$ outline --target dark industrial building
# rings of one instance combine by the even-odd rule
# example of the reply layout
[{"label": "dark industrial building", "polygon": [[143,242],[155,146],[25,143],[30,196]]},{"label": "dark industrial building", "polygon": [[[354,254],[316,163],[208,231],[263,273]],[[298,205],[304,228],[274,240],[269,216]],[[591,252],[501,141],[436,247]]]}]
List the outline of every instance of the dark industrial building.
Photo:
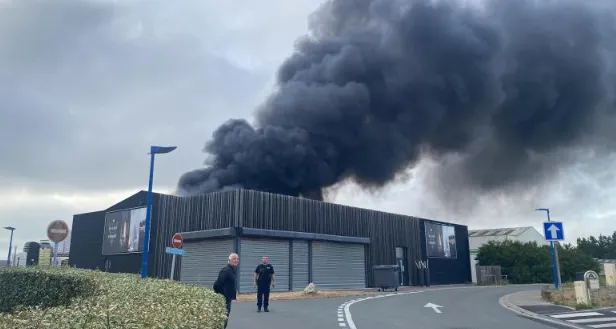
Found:
[{"label": "dark industrial building", "polygon": [[[171,236],[177,232],[183,233],[186,256],[179,257],[175,277],[184,282],[211,286],[220,268],[226,264],[230,252],[237,252],[240,256],[239,291],[252,290],[252,273],[263,256],[268,256],[276,271],[276,290],[300,290],[313,281],[320,289],[362,288],[373,286],[372,269],[374,265],[401,265],[400,280],[405,285],[471,283],[467,226],[458,225],[287,196],[247,190],[230,190],[191,197],[181,197],[159,194],[153,195],[152,226],[150,238],[149,275],[153,277],[170,277],[172,255],[165,254],[165,248],[171,246]],[[138,273],[140,269],[143,244],[143,228],[147,192],[141,191],[105,210],[74,215],[69,263],[73,266],[115,272]]]}]

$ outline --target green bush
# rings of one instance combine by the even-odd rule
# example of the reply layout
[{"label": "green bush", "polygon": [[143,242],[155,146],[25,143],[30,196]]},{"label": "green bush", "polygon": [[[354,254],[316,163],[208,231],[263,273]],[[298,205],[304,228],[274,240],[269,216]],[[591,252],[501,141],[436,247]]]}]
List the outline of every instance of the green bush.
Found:
[{"label": "green bush", "polygon": [[169,280],[147,279],[143,280],[138,276],[130,274],[114,274],[95,271],[68,268],[44,269],[30,268],[0,268],[0,304],[4,313],[0,313],[0,329],[67,329],[71,328],[104,329],[223,329],[226,312],[223,297],[204,287],[184,284]]},{"label": "green bush", "polygon": [[[516,284],[533,283],[547,283],[553,281],[551,254],[548,246],[538,244],[534,242],[523,243],[518,241],[504,240],[506,241],[491,241],[481,246],[476,257],[480,266],[501,266],[502,274],[508,276],[509,282]],[[569,245],[558,246],[561,275],[562,281],[565,282],[574,280],[577,272],[589,270],[599,271],[599,265],[593,258],[576,248]]]},{"label": "green bush", "polygon": [[[7,268],[0,271],[0,290],[2,294],[0,297],[0,312],[12,312],[19,306],[39,306],[44,308],[64,305],[68,306],[74,297],[87,297],[96,294],[96,286],[94,281],[85,275],[78,275],[66,273],[52,273],[34,268],[27,271],[18,270],[18,268]],[[24,289],[24,287],[43,287],[46,289]]]}]

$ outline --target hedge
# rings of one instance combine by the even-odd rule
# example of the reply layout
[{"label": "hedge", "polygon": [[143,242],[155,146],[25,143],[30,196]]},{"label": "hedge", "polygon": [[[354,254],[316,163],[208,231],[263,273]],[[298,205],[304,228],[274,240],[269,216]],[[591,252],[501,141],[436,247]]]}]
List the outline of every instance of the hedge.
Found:
[{"label": "hedge", "polygon": [[153,279],[142,280],[139,276],[130,274],[116,274],[71,268],[51,269],[43,269],[34,267],[0,268],[0,329],[70,329],[74,328],[97,329],[223,329],[226,313],[224,299],[210,289],[194,285],[183,284],[176,281]]}]

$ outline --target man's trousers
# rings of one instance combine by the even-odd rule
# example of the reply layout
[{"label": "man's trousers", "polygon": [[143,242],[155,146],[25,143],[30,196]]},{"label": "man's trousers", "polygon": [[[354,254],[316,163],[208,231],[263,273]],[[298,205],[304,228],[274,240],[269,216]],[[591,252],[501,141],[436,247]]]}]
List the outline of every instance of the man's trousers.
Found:
[{"label": "man's trousers", "polygon": [[228,319],[230,315],[231,307],[231,300],[226,300],[227,317],[227,319],[225,321],[224,328],[226,328],[228,323]]},{"label": "man's trousers", "polygon": [[263,306],[264,309],[268,309],[269,305],[270,286],[269,282],[265,284],[258,284],[257,289],[257,304],[259,310]]}]

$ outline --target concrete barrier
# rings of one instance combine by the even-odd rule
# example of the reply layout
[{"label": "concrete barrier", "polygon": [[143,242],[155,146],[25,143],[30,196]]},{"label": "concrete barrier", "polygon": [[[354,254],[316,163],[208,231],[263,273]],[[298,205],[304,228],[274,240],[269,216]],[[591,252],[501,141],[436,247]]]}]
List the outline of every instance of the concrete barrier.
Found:
[{"label": "concrete barrier", "polygon": [[608,263],[604,264],[604,270],[606,282],[606,286],[608,287],[612,287],[616,286],[616,264],[611,263]]},{"label": "concrete barrier", "polygon": [[591,301],[590,302],[590,297],[588,292],[588,288],[585,281],[574,281],[574,283],[576,299],[577,304],[585,304],[590,305]]}]

